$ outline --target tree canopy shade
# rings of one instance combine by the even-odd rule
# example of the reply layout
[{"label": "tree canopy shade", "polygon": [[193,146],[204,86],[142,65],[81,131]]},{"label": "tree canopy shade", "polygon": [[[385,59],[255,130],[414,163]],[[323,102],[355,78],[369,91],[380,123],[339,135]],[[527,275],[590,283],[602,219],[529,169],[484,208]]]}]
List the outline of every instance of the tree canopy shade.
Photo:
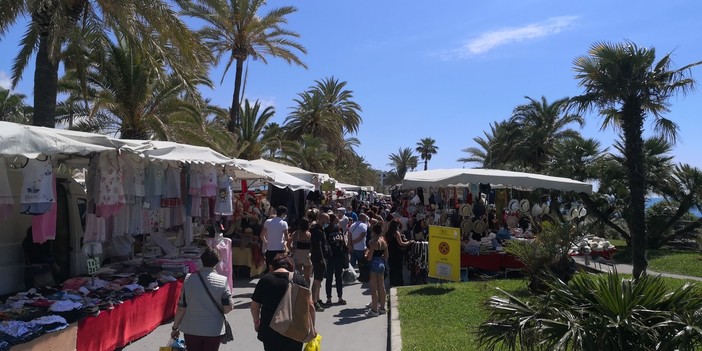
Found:
[{"label": "tree canopy shade", "polygon": [[655,132],[673,141],[676,139],[678,126],[674,122],[664,117],[665,112],[669,112],[669,99],[678,93],[686,94],[694,87],[694,80],[690,77],[691,69],[702,62],[696,62],[677,69],[671,69],[672,64],[670,53],[665,55],[656,63],[656,52],[654,48],[642,48],[631,42],[617,43],[598,42],[592,45],[587,55],[574,59],[574,68],[579,85],[584,88],[584,93],[571,99],[582,110],[597,110],[604,118],[602,128],[612,127],[617,130],[621,130],[624,147],[623,154],[630,196],[629,214],[626,219],[632,238],[632,257],[634,268],[633,273],[637,279],[647,268],[646,250],[645,196],[647,187],[645,177],[646,164],[643,151],[644,147],[643,133],[644,123],[648,117],[652,117]]}]

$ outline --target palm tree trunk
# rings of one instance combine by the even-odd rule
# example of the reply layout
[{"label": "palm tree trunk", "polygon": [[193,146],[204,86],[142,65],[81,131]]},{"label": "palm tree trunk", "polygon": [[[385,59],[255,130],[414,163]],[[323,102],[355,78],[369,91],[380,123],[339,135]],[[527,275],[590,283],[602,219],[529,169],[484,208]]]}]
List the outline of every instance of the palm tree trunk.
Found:
[{"label": "palm tree trunk", "polygon": [[57,93],[58,71],[58,65],[57,61],[51,59],[49,53],[49,36],[47,32],[40,35],[38,52],[36,58],[34,81],[34,106],[33,125],[55,128],[55,116]]},{"label": "palm tree trunk", "polygon": [[239,102],[240,100],[240,94],[242,82],[243,68],[244,60],[236,59],[235,79],[234,90],[230,112],[230,120],[228,126],[228,131],[234,134],[241,125],[240,120],[239,112],[240,106]]},{"label": "palm tree trunk", "polygon": [[428,159],[425,159],[424,162],[424,171],[427,171],[428,167]]},{"label": "palm tree trunk", "polygon": [[[638,279],[647,270],[646,247],[645,206],[646,185],[645,178],[645,161],[643,155],[643,140],[642,136],[643,124],[642,112],[638,104],[624,104],[622,123],[622,128],[624,135],[625,151],[625,164],[630,192],[630,201],[629,214],[626,219],[632,241],[632,258],[634,279]],[[627,105],[636,105],[631,107]]]}]

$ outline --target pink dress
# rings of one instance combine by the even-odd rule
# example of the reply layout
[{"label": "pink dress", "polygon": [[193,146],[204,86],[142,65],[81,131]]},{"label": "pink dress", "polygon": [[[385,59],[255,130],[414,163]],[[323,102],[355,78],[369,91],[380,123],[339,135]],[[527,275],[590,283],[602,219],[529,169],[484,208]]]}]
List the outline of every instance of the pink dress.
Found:
[{"label": "pink dress", "polygon": [[215,271],[220,274],[227,277],[227,281],[231,292],[233,290],[233,279],[232,275],[233,271],[232,250],[232,241],[228,238],[224,238],[220,241],[213,238],[209,238],[205,241],[210,248],[218,250],[220,254],[220,261],[215,267]]},{"label": "pink dress", "polygon": [[[32,216],[32,234],[34,243],[41,244],[49,240],[54,240],[56,236],[57,214],[57,203],[55,200],[48,211],[43,214]],[[56,185],[55,174],[52,178],[52,183],[53,197],[56,198]]]},{"label": "pink dress", "polygon": [[211,165],[207,165],[202,169],[201,178],[201,193],[202,197],[213,197],[217,195],[217,170],[215,166]]}]

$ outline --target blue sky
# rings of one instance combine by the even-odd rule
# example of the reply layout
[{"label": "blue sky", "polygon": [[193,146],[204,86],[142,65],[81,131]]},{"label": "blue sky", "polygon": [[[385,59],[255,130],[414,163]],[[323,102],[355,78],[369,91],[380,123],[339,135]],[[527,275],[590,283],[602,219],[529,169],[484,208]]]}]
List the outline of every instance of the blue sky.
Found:
[{"label": "blue sky", "polygon": [[[702,2],[697,0],[643,1],[547,1],[531,0],[509,1],[375,1],[365,0],[343,1],[315,0],[293,1],[269,0],[268,7],[293,4],[299,11],[290,17],[289,28],[301,34],[300,42],[309,50],[303,60],[310,68],[306,70],[271,58],[268,65],[251,61],[246,96],[250,99],[258,99],[276,108],[275,122],[283,122],[297,94],[313,84],[314,80],[334,76],[347,82],[362,108],[363,124],[357,137],[363,142],[358,151],[377,169],[388,170],[388,155],[403,147],[414,147],[419,138],[428,137],[436,138],[439,152],[429,163],[430,169],[440,168],[471,167],[455,160],[465,155],[459,150],[474,145],[472,139],[490,127],[489,123],[507,118],[515,106],[525,102],[524,95],[539,99],[543,94],[549,101],[581,93],[572,69],[573,58],[586,54],[591,44],[598,41],[632,41],[641,46],[654,46],[660,55],[672,51],[676,67],[702,60]],[[702,168],[702,159],[697,156],[702,148],[699,123],[702,112],[702,88],[686,97],[674,98],[668,116],[679,124],[681,138],[675,150],[676,160]],[[0,85],[5,84],[24,24],[19,24],[0,43]],[[222,84],[202,92],[220,106],[230,106],[233,83],[233,69]],[[599,131],[600,118],[590,114],[582,134],[599,139],[606,147],[617,137],[612,131]],[[31,96],[33,69],[33,62],[16,90]],[[212,80],[219,84],[224,65],[210,72]],[[702,82],[702,66],[693,70],[693,76]]]}]

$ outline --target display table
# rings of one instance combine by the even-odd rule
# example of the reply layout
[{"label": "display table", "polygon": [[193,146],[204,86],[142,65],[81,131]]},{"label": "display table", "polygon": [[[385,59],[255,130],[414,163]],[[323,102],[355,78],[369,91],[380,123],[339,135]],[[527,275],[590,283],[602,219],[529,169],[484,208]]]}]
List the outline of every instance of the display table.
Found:
[{"label": "display table", "polygon": [[77,328],[77,351],[111,351],[117,348],[121,347],[148,334],[165,321],[172,319],[175,315],[177,304],[182,286],[181,280],[164,285],[155,291],[149,291],[144,294],[117,306],[112,310],[103,311],[96,317],[88,317],[80,321]]},{"label": "display table", "polygon": [[506,269],[519,269],[524,268],[524,264],[511,255],[507,254],[493,253],[477,255],[470,255],[462,252],[461,257],[461,268],[472,268],[481,270],[494,272]]},{"label": "display table", "polygon": [[68,325],[67,328],[59,331],[46,334],[26,343],[14,346],[10,349],[13,351],[61,351],[76,350],[76,343],[78,327],[76,323]]},{"label": "display table", "polygon": [[258,268],[255,263],[251,249],[247,247],[241,248],[243,247],[233,246],[232,249],[232,258],[233,266],[244,266],[249,267],[250,271],[249,276],[253,277],[257,276],[261,274],[265,271],[265,264],[261,264]]}]

